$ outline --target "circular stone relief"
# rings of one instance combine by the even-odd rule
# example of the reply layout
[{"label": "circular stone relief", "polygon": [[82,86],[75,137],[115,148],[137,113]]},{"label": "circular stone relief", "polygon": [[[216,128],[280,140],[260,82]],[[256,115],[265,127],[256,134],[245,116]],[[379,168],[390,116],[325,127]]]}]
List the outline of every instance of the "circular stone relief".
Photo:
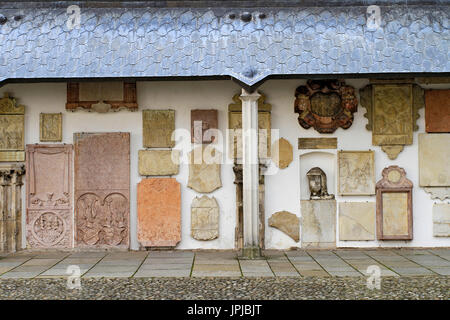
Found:
[{"label": "circular stone relief", "polygon": [[394,183],[398,183],[400,181],[401,177],[401,173],[399,171],[395,170],[389,172],[387,177],[390,182]]},{"label": "circular stone relief", "polygon": [[32,232],[35,238],[42,244],[46,246],[52,246],[57,244],[61,241],[64,236],[65,226],[64,220],[54,213],[50,212],[45,212],[37,217],[32,224]]}]

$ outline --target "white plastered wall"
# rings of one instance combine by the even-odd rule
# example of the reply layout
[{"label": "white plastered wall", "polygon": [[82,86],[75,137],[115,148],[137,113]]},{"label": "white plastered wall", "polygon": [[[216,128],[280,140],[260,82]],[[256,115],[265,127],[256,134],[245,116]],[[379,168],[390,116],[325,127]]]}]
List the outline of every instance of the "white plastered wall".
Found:
[{"label": "white plastered wall", "polygon": [[[304,84],[306,80],[269,80],[258,89],[267,96],[266,102],[272,104],[272,129],[279,129],[279,133],[272,134],[272,142],[278,137],[286,138],[293,146],[293,160],[289,167],[267,176],[265,180],[266,248],[285,249],[292,247],[301,247],[301,242],[296,243],[282,232],[267,225],[267,219],[277,211],[287,210],[301,217],[300,206],[301,191],[300,155],[306,152],[297,149],[297,141],[299,137],[338,137],[338,149],[349,150],[375,150],[376,181],[380,180],[382,168],[391,165],[398,165],[406,170],[408,178],[414,183],[413,196],[414,241],[337,241],[337,247],[355,247],[400,246],[423,247],[450,246],[450,238],[437,238],[432,236],[432,206],[434,201],[419,187],[418,174],[418,133],[424,132],[424,109],[420,109],[420,117],[417,122],[419,129],[414,135],[414,144],[405,147],[396,160],[389,160],[387,156],[380,148],[371,145],[372,133],[366,130],[367,119],[363,116],[366,110],[359,106],[352,126],[346,130],[339,128],[332,134],[320,134],[312,128],[305,130],[297,122],[297,115],[294,111],[294,93],[297,86]],[[138,175],[138,150],[142,148],[142,109],[175,109],[176,128],[190,131],[190,109],[218,109],[219,127],[225,137],[228,119],[227,109],[233,95],[240,92],[240,87],[232,81],[172,81],[164,82],[150,81],[137,83],[138,112],[121,111],[112,113],[101,114],[83,111],[65,112],[66,94],[66,84],[59,83],[8,84],[0,89],[0,94],[7,92],[17,99],[18,103],[26,106],[25,121],[25,144],[39,143],[39,113],[44,112],[63,112],[63,143],[73,143],[73,132],[104,132],[119,131],[131,133],[130,159],[130,223],[131,249],[138,249],[137,232],[137,183],[143,178]],[[202,195],[187,187],[188,175],[188,166],[182,163],[178,176],[174,176],[181,185],[182,215],[182,239],[176,248],[181,249],[234,249],[234,236],[236,219],[234,175],[229,161],[221,167],[222,188],[207,195],[216,197],[220,210],[219,238],[211,241],[197,241],[190,236],[190,206],[194,197]],[[375,196],[347,196],[343,197],[336,195],[337,201],[375,201]],[[357,91],[368,83],[368,79],[348,79],[347,84],[354,86]],[[327,181],[329,193],[336,193],[336,175]],[[336,171],[337,163],[333,163],[323,169]],[[450,86],[430,85],[423,88],[446,88]],[[335,154],[337,150],[320,150],[328,152]],[[23,215],[25,218],[25,201],[23,201]],[[180,141],[176,148],[187,142]],[[220,148],[223,153],[228,151],[224,148]],[[338,214],[335,220],[338,227]]]}]

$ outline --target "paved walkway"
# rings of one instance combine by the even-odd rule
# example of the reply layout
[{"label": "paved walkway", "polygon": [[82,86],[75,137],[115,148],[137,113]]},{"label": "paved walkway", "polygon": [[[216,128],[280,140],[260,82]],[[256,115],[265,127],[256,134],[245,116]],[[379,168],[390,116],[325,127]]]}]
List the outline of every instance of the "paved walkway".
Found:
[{"label": "paved walkway", "polygon": [[236,252],[230,251],[199,252],[185,251],[73,252],[29,252],[25,251],[0,257],[0,279],[60,278],[67,277],[67,268],[72,265],[79,266],[83,278],[128,278],[179,277],[278,277],[367,277],[366,271],[368,266],[375,265],[380,267],[382,277],[425,276],[450,276],[450,248],[439,248],[437,249],[349,249],[325,250],[265,251],[265,259],[257,260],[246,260],[238,258]]}]

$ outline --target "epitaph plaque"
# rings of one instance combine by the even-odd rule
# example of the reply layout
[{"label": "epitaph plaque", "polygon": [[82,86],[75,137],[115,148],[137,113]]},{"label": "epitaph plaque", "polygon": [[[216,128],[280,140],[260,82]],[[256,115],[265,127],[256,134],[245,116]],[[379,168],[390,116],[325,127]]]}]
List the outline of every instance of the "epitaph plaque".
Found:
[{"label": "epitaph plaque", "polygon": [[129,213],[130,171],[130,133],[113,132],[111,133],[74,133],[75,153],[75,208],[76,244],[80,247],[110,247],[129,248]]},{"label": "epitaph plaque", "polygon": [[376,207],[375,202],[345,202],[339,204],[339,240],[344,241],[352,241],[375,240],[375,231],[376,227],[375,218],[376,217],[375,212]]},{"label": "epitaph plaque", "polygon": [[425,126],[426,132],[433,133],[450,133],[450,88],[445,90],[425,90]]},{"label": "epitaph plaque", "polygon": [[138,201],[137,205],[138,217],[138,240],[141,245],[145,247],[171,247],[176,246],[181,239],[181,191],[180,184],[173,178],[149,178],[141,180],[137,187],[137,194]]},{"label": "epitaph plaque", "polygon": [[334,248],[336,245],[336,200],[301,200],[302,227],[301,231],[302,247],[309,248]]},{"label": "epitaph plaque", "polygon": [[200,146],[191,151],[188,155],[189,163],[189,172],[188,187],[200,193],[209,193],[222,187],[221,176],[221,171],[222,153],[221,153],[210,145],[206,146]]},{"label": "epitaph plaque", "polygon": [[73,146],[64,144],[54,144],[50,145],[26,145],[27,156],[26,167],[27,195],[26,199],[27,211],[26,227],[27,233],[27,248],[69,248],[73,246],[72,181],[72,164]]},{"label": "epitaph plaque", "polygon": [[62,139],[62,113],[40,113],[40,142],[60,142]]},{"label": "epitaph plaque", "polygon": [[218,111],[215,109],[204,110],[202,109],[195,109],[191,111],[191,142],[199,144],[206,143],[211,143],[216,139],[215,135],[217,133],[214,131],[218,129]]},{"label": "epitaph plaque", "polygon": [[14,98],[10,98],[7,93],[4,93],[4,97],[0,99],[0,161],[6,162],[25,161],[24,128],[24,119],[25,107],[22,105],[16,105],[16,101]]},{"label": "epitaph plaque", "polygon": [[433,204],[433,236],[438,237],[450,237],[450,204],[448,203]]},{"label": "epitaph plaque", "polygon": [[371,195],[375,194],[375,178],[374,155],[374,151],[338,151],[338,193],[341,195]]},{"label": "epitaph plaque", "polygon": [[179,170],[179,162],[180,150],[138,150],[138,158],[139,174],[143,176],[153,176],[174,175],[178,174]]},{"label": "epitaph plaque", "polygon": [[142,114],[143,118],[143,146],[146,148],[159,148],[157,147],[166,148],[171,148],[175,146],[175,141],[172,141],[172,134],[175,129],[175,110],[143,110]]},{"label": "epitaph plaque", "polygon": [[201,197],[197,197],[192,201],[191,210],[191,234],[194,239],[199,240],[212,240],[218,238],[219,234],[219,207],[215,198],[214,197],[210,198],[205,195]]}]

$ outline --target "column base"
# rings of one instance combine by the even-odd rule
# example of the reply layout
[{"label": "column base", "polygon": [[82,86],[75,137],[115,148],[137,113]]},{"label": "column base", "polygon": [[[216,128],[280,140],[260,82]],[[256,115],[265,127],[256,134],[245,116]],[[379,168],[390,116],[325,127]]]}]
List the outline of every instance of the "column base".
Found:
[{"label": "column base", "polygon": [[261,259],[265,259],[260,248],[258,247],[246,247],[242,249],[239,256],[239,259],[244,259],[242,260],[248,259],[246,260]]}]

